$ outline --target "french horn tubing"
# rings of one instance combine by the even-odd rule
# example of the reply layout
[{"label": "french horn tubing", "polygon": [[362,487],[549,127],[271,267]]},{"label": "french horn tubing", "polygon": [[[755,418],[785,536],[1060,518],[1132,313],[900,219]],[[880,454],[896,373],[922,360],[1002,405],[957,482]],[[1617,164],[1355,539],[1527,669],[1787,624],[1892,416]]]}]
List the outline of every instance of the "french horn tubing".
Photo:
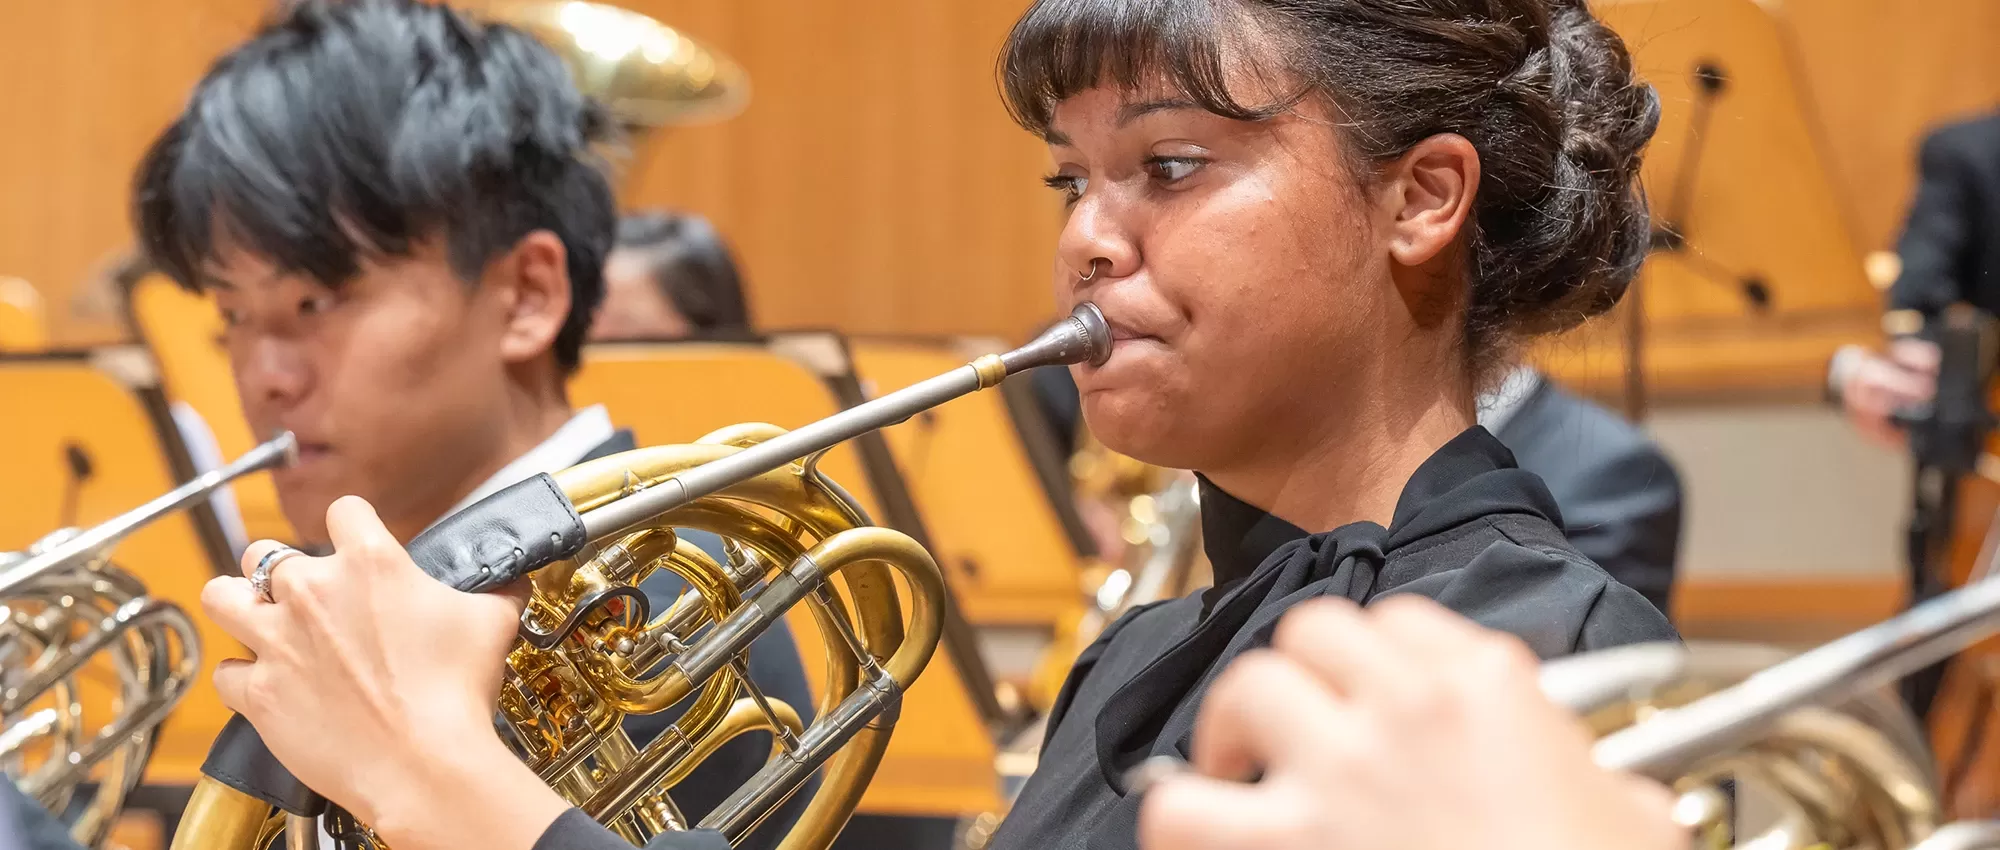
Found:
[{"label": "french horn tubing", "polygon": [[[1987,579],[1919,605],[1900,615],[1789,658],[1769,648],[1722,644],[1647,644],[1617,648],[1551,661],[1541,671],[1543,693],[1579,714],[1600,735],[1592,752],[1598,765],[1666,782],[1682,795],[1675,816],[1708,847],[1965,850],[2000,847],[2000,825],[1980,822],[1947,823],[1922,726],[1885,687],[2000,629],[2000,581]],[[1732,779],[1775,802],[1774,824],[1750,840],[1734,837],[1735,805],[1717,786]]]},{"label": "french horn tubing", "polygon": [[[661,832],[688,828],[670,789],[725,741],[748,731],[771,731],[774,752],[761,770],[698,823],[738,844],[818,771],[821,784],[779,846],[785,850],[823,850],[849,819],[887,746],[901,695],[926,665],[940,638],[944,583],[932,556],[901,532],[873,526],[857,501],[816,469],[819,456],[838,444],[1039,366],[1105,362],[1111,337],[1099,310],[1087,303],[1036,340],[788,432],[770,425],[744,424],[713,432],[693,444],[647,447],[580,464],[552,476],[563,498],[581,519],[583,544],[573,554],[533,570],[520,638],[510,652],[498,707],[504,739],[561,796],[636,845]],[[763,695],[747,675],[746,654],[753,640],[803,603],[829,647],[827,684],[810,727],[800,723],[798,710]],[[232,850],[268,846],[282,826],[289,845],[309,847],[310,813],[275,815],[261,797],[206,776],[197,786],[172,846]],[[690,589],[654,616],[638,586],[661,568],[680,576]],[[672,726],[651,741],[633,741],[620,726],[626,716],[653,714],[686,703],[690,706]],[[719,562],[675,533],[690,527],[722,536],[728,556]],[[381,842],[366,829],[335,818],[328,831]],[[905,619],[895,577],[907,588],[910,611]]]},{"label": "french horn tubing", "polygon": [[[130,792],[139,784],[151,755],[157,729],[187,691],[199,669],[200,643],[192,620],[178,605],[149,596],[143,582],[110,562],[111,550],[130,533],[206,498],[238,477],[287,463],[295,447],[289,431],[221,469],[207,473],[142,506],[86,530],[67,529],[48,535],[24,552],[0,554],[0,724],[0,762],[26,795],[59,815],[69,809],[85,782],[96,786],[71,825],[71,837],[87,848],[102,844]],[[86,720],[79,683],[94,659],[108,659],[117,677],[111,712],[93,733]]]}]

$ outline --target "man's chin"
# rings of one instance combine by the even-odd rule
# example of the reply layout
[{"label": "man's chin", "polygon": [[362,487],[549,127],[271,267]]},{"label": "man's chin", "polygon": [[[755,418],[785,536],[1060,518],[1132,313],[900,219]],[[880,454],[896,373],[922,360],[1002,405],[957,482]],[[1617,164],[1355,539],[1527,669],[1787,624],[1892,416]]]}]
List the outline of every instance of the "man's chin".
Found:
[{"label": "man's chin", "polygon": [[280,490],[280,507],[292,530],[293,544],[302,549],[328,547],[330,538],[325,525],[326,510],[333,499],[310,497],[295,497]]}]

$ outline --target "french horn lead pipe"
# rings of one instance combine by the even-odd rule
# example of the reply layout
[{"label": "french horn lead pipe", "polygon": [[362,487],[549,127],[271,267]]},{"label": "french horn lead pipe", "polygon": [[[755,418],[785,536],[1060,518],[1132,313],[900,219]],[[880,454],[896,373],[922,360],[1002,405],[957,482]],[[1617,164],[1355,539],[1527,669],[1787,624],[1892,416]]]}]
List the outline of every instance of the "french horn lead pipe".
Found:
[{"label": "french horn lead pipe", "polygon": [[96,555],[134,531],[164,516],[194,504],[235,479],[254,472],[289,465],[296,457],[296,437],[287,430],[271,440],[256,447],[226,466],[203,474],[145,504],[81,532],[0,572],[0,597],[7,596],[45,573],[73,566]]},{"label": "french horn lead pipe", "polygon": [[590,540],[631,530],[658,515],[864,434],[904,421],[917,414],[967,394],[994,386],[1013,374],[1041,366],[1086,363],[1099,366],[1110,357],[1112,337],[1100,309],[1088,302],[1079,305],[1070,316],[1027,344],[1006,353],[984,355],[965,366],[880,397],[688,471],[586,513],[582,521]]},{"label": "french horn lead pipe", "polygon": [[1608,735],[1597,741],[1592,755],[1601,766],[1663,780],[1674,778],[1705,756],[1736,749],[1756,739],[1785,714],[1810,705],[1836,705],[1949,657],[1952,653],[2000,629],[2000,580],[1985,579],[1921,604],[1897,616],[1805,652],[1763,670],[1737,684]]},{"label": "french horn lead pipe", "polygon": [[[1810,706],[1834,706],[1938,662],[2000,628],[2000,577],[1979,581],[1916,606],[1902,614],[1837,639],[1766,668],[1736,684],[1679,707],[1662,710],[1644,720],[1601,737],[1593,746],[1593,759],[1599,766],[1671,783],[1704,758],[1737,750],[1759,739],[1788,713]],[[1540,668],[1539,689],[1552,701],[1581,715],[1680,678],[1686,668],[1687,650],[1676,644],[1649,642],[1550,660]],[[1123,779],[1133,791],[1142,791],[1165,776],[1188,768],[1176,757],[1154,757],[1128,771]]]}]

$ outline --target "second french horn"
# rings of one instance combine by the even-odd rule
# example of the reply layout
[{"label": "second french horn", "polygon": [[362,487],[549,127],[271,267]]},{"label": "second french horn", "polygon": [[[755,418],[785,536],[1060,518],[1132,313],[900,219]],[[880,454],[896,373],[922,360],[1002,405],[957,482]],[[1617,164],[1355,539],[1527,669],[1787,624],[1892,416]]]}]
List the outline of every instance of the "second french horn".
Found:
[{"label": "second french horn", "polygon": [[[142,506],[89,529],[67,529],[51,534],[22,553],[0,553],[0,719],[0,764],[26,795],[57,814],[74,808],[71,837],[86,848],[101,845],[148,764],[159,727],[194,682],[200,667],[200,642],[190,616],[175,604],[149,595],[143,582],[111,561],[112,549],[131,532],[207,498],[235,478],[288,463],[294,439],[288,432],[246,454],[228,467],[207,473]],[[107,716],[92,719],[85,710],[86,675],[109,667],[114,682]]]},{"label": "second french horn", "polygon": [[[1638,645],[1556,660],[1543,666],[1542,687],[1555,701],[1573,708],[1601,735],[1592,754],[1600,765],[1666,782],[1683,794],[1677,815],[1706,847],[1965,850],[2000,848],[2000,825],[1977,822],[1945,823],[1934,770],[1918,722],[1883,686],[2000,629],[2000,581],[1986,580],[1920,605],[1901,615],[1790,658],[1764,648],[1727,645]],[[1737,798],[1754,793],[1776,809],[1768,827],[1748,839],[1736,838],[1736,801],[1720,784],[1733,779]]]}]

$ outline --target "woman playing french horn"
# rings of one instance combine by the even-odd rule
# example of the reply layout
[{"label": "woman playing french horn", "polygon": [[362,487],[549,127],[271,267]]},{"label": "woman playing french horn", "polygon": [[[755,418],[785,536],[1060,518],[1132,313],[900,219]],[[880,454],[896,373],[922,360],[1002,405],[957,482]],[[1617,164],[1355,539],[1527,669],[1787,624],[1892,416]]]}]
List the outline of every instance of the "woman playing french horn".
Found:
[{"label": "woman playing french horn", "polygon": [[[1083,653],[1052,709],[1042,762],[993,840],[999,848],[1125,847],[1135,844],[1141,801],[1122,778],[1145,758],[1198,751],[1196,709],[1232,660],[1269,644],[1281,614],[1305,600],[1332,596],[1365,606],[1395,595],[1425,596],[1545,657],[1675,636],[1657,610],[1567,545],[1548,491],[1475,422],[1474,394],[1527,338],[1571,327],[1615,304],[1646,254],[1648,229],[1637,169],[1659,114],[1655,92],[1634,76],[1625,46],[1577,0],[1041,0],[1018,22],[1001,58],[1006,101],[1019,122],[1048,142],[1054,165],[1047,179],[1067,208],[1053,275],[1059,305],[1098,304],[1116,340],[1107,362],[1074,370],[1090,429],[1113,449],[1151,464],[1198,470],[1213,589],[1129,612]],[[590,848],[619,845],[515,762],[487,726],[521,603],[428,585],[363,502],[348,498],[328,511],[335,555],[282,560],[263,598],[243,579],[217,579],[203,599],[211,615],[258,656],[217,672],[224,702],[250,719],[296,776],[377,828],[395,847]],[[1365,642],[1316,650],[1368,660],[1378,649]],[[245,555],[246,574],[274,545],[259,542]]]}]

